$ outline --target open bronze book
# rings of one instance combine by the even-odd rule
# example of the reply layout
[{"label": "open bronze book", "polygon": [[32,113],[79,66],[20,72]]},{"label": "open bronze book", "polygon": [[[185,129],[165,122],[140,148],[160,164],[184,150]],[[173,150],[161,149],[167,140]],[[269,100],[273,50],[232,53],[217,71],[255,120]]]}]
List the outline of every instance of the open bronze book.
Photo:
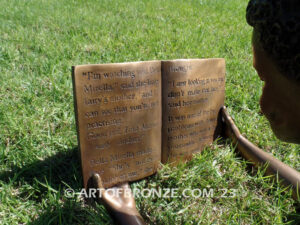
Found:
[{"label": "open bronze book", "polygon": [[84,182],[86,188],[92,173],[97,173],[101,176],[103,183],[106,188],[121,182],[137,180],[149,176],[156,172],[161,162],[176,162],[190,159],[194,153],[200,152],[206,145],[212,143],[219,133],[218,124],[218,113],[224,103],[225,77],[225,59],[182,59],[184,60],[154,61],[91,65],[81,65],[73,67],[73,83],[76,119]]}]

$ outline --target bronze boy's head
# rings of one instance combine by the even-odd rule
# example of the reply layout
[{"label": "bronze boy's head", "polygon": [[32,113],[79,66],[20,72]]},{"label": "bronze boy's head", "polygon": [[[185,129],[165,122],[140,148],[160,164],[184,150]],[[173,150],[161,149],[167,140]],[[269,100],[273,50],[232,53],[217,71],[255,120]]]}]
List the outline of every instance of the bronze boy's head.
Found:
[{"label": "bronze boy's head", "polygon": [[259,76],[265,83],[260,103],[262,111],[270,122],[272,129],[278,138],[290,142],[300,143],[300,0],[251,0],[248,5],[247,10],[247,21],[253,28],[253,38],[252,42],[253,48],[253,64]]}]

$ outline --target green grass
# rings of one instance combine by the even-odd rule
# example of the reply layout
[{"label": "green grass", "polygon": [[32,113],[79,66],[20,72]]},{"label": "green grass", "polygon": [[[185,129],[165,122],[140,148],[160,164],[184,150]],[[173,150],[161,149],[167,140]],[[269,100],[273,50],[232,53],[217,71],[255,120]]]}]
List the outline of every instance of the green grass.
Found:
[{"label": "green grass", "polygon": [[[154,1],[91,0],[83,1],[59,0],[6,1],[0,0],[0,224],[110,224],[111,220],[103,206],[99,205],[93,208],[77,198],[68,199],[64,195],[64,190],[70,187],[77,191],[83,186],[78,155],[72,95],[71,66],[79,64],[116,62],[161,59],[225,57],[227,66],[226,105],[241,131],[248,139],[289,165],[300,171],[299,146],[283,143],[275,138],[266,120],[259,112],[259,100],[262,85],[252,66],[251,41],[251,29],[245,22],[246,0],[212,0],[184,1],[174,0]],[[248,166],[246,162],[237,155],[230,143],[220,143],[214,145],[195,157],[192,161],[174,168],[165,167],[154,176],[131,185],[138,188],[153,187],[169,188],[175,187],[182,191],[185,187],[194,188],[212,188],[217,191],[223,188],[237,189],[238,196],[234,198],[220,198],[218,194],[215,198],[166,199],[162,198],[136,199],[140,211],[149,224],[296,224],[300,217],[290,193],[282,190],[278,184],[262,174],[263,168],[257,171]]]}]

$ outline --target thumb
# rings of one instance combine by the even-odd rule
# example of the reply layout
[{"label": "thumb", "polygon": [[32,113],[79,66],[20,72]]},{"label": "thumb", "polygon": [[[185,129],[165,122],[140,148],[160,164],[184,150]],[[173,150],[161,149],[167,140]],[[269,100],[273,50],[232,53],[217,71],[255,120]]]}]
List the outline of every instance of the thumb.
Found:
[{"label": "thumb", "polygon": [[97,190],[98,188],[100,192],[100,196],[104,196],[103,195],[105,191],[105,189],[101,178],[99,174],[95,173],[92,174],[92,180],[95,188],[96,186]]}]

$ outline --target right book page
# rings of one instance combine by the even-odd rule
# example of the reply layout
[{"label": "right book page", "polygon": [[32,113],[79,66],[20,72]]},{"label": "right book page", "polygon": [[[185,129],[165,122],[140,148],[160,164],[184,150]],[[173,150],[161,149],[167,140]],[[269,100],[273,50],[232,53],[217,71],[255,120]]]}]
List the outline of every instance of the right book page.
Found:
[{"label": "right book page", "polygon": [[201,151],[206,145],[211,144],[220,132],[218,120],[220,108],[224,105],[225,93],[225,60],[220,57],[215,59],[188,59],[180,60],[162,61],[162,154],[162,162],[177,162],[191,159],[193,154]]}]

